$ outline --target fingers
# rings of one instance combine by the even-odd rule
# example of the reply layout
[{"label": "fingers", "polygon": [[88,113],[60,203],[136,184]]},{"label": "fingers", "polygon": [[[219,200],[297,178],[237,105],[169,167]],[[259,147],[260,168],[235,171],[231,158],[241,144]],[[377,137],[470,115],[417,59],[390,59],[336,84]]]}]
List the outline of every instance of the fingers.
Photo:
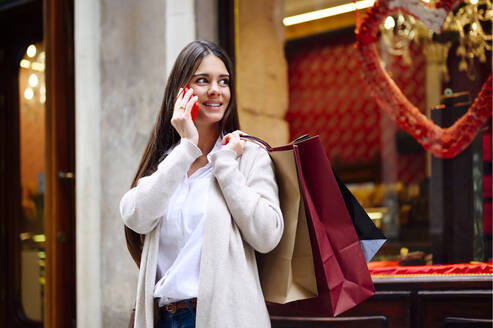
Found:
[{"label": "fingers", "polygon": [[185,89],[181,88],[180,88],[176,98],[174,109],[174,115],[176,114],[179,116],[190,117],[191,119],[191,111],[193,107],[194,103],[198,101],[198,97],[197,96],[193,96],[193,89],[190,88],[186,93],[183,93]]},{"label": "fingers", "polygon": [[175,101],[173,114],[175,115],[177,112],[185,107],[184,105],[185,105],[182,95],[183,95],[183,88],[180,88]]},{"label": "fingers", "polygon": [[224,136],[222,140],[222,145],[226,145],[230,143],[232,141],[237,141],[237,137],[233,132]]},{"label": "fingers", "polygon": [[195,96],[192,96],[194,90],[190,89],[187,93],[183,93],[184,89],[180,88],[176,99],[172,117],[171,120],[171,124],[182,138],[190,140],[193,144],[197,145],[198,141],[198,132],[191,118],[191,110],[194,104],[199,98]]},{"label": "fingers", "polygon": [[246,134],[241,131],[237,130],[224,136],[222,140],[222,145],[226,145],[225,147],[234,151],[237,155],[237,157],[241,156],[243,152],[245,143],[245,140],[240,139],[240,135]]},{"label": "fingers", "polygon": [[240,141],[240,136],[239,131],[234,131],[232,134],[232,139],[236,142],[240,142],[241,140]]},{"label": "fingers", "polygon": [[231,136],[232,135],[228,134],[224,136],[222,140],[222,143],[220,144],[224,145],[228,144],[231,138]]},{"label": "fingers", "polygon": [[193,107],[193,106],[198,100],[198,96],[194,96],[186,103],[185,112],[185,116],[190,118],[191,120],[191,111]]},{"label": "fingers", "polygon": [[[184,104],[186,104],[189,100],[193,94],[193,90],[194,89],[190,88],[189,89],[185,94],[182,100],[184,101]],[[180,89],[182,89],[181,87]]]},{"label": "fingers", "polygon": [[244,142],[244,140],[241,140],[241,136],[246,135],[248,135],[247,134],[239,130],[234,131],[224,136],[222,142],[223,145],[227,144],[233,137],[236,141],[240,141]]},{"label": "fingers", "polygon": [[175,105],[175,109],[180,109],[184,110],[191,97],[193,93],[193,89],[190,88],[186,93],[182,93],[184,92],[184,88],[180,88],[176,98]]},{"label": "fingers", "polygon": [[235,141],[239,143],[243,146],[245,144],[245,140],[241,139],[242,134],[243,135],[247,135],[245,133],[239,130],[235,130],[237,131],[232,132],[232,139],[233,137]]}]

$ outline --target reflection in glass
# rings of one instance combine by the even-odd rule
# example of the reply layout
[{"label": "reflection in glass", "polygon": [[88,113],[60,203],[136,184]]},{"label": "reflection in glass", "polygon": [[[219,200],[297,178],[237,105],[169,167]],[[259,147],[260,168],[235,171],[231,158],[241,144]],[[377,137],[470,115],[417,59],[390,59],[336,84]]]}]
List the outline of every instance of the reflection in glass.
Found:
[{"label": "reflection in glass", "polygon": [[[491,121],[483,127],[474,141],[460,154],[451,159],[435,158],[427,151],[407,132],[399,128],[388,114],[382,112],[375,100],[362,81],[358,50],[354,46],[355,34],[347,29],[325,34],[318,29],[316,36],[301,39],[298,34],[302,29],[300,23],[299,30],[287,27],[287,36],[297,35],[298,39],[289,40],[286,45],[289,83],[289,107],[285,119],[289,123],[291,140],[303,134],[319,135],[335,171],[364,207],[372,220],[385,234],[388,240],[370,264],[371,274],[387,277],[408,267],[417,270],[419,266],[428,274],[449,266],[457,274],[484,274],[491,268],[491,249]],[[425,116],[441,127],[450,126],[468,109],[491,71],[491,58],[484,64],[480,59],[474,60],[474,72],[477,78],[473,84],[459,66],[462,56],[456,52],[461,41],[446,38],[446,34],[431,38],[432,32],[419,26],[409,17],[397,13],[382,22],[376,46],[379,52],[380,64],[409,101]],[[307,25],[307,31],[316,31],[316,24]]]},{"label": "reflection in glass", "polygon": [[21,254],[21,297],[24,312],[27,318],[37,321],[43,321],[43,299],[45,260],[44,209],[45,130],[45,87],[43,42],[28,46],[26,53],[19,66],[19,79],[20,165],[22,197],[22,219],[19,238]]}]

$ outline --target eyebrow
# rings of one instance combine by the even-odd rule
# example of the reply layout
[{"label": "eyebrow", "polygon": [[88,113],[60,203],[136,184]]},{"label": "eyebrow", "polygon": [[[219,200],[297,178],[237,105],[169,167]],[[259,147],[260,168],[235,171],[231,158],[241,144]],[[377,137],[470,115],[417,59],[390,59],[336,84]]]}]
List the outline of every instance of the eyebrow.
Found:
[{"label": "eyebrow", "polygon": [[[209,76],[209,74],[205,73],[200,73],[192,75],[192,77],[203,76]],[[228,74],[220,74],[219,77],[230,77],[230,75]]]}]

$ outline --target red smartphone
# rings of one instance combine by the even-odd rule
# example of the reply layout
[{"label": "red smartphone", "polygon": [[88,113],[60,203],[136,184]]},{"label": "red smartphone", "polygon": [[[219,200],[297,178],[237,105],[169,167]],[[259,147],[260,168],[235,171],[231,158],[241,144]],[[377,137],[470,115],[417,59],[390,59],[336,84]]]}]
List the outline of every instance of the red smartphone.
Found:
[{"label": "red smartphone", "polygon": [[[191,111],[191,115],[192,121],[196,121],[195,120],[199,107],[198,101],[196,102],[195,102],[193,106]],[[183,91],[182,98],[183,98],[185,94],[190,88],[187,86],[185,86]]]}]

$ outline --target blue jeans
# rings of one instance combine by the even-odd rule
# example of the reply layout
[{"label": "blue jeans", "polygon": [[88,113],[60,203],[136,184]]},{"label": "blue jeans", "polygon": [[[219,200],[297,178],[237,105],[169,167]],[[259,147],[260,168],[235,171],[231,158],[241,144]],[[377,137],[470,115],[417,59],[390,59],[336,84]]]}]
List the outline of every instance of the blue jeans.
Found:
[{"label": "blue jeans", "polygon": [[163,309],[159,309],[159,320],[156,326],[158,328],[196,328],[195,321],[196,316],[195,311],[190,305],[188,301],[187,302],[188,308],[179,309],[173,314]]}]

